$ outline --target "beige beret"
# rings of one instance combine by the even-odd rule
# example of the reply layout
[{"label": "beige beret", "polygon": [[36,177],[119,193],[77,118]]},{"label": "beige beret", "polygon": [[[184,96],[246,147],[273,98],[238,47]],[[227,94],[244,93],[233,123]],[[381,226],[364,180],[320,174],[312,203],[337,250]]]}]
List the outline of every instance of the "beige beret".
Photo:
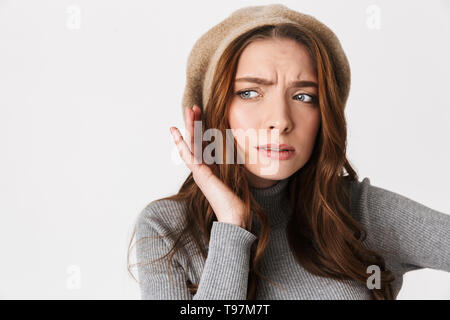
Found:
[{"label": "beige beret", "polygon": [[350,87],[350,67],[346,56],[336,35],[325,25],[310,15],[300,13],[280,4],[269,4],[271,5],[250,6],[239,9],[235,11],[223,21],[213,27],[199,38],[193,46],[187,61],[185,89],[182,100],[182,109],[190,108],[195,104],[204,109],[209,97],[214,73],[217,62],[226,48],[234,39],[253,28],[265,25],[274,25],[287,22],[294,23],[315,33],[324,44],[327,49],[336,68],[336,76],[339,87],[339,92],[345,107]]}]

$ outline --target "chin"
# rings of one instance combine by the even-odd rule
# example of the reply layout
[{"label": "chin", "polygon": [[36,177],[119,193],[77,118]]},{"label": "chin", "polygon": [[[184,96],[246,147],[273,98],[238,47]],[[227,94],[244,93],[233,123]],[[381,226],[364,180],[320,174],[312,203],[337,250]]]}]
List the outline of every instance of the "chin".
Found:
[{"label": "chin", "polygon": [[295,173],[298,169],[299,168],[293,168],[289,166],[285,166],[282,165],[278,166],[271,166],[273,167],[267,166],[252,166],[247,168],[247,170],[251,172],[254,175],[258,177],[263,179],[274,180],[283,180],[289,177]]}]

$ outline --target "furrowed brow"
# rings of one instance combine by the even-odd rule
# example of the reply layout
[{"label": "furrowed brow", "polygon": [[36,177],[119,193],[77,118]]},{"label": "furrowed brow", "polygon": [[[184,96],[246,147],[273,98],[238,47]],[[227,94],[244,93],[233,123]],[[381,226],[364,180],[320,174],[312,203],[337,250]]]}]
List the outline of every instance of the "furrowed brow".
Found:
[{"label": "furrowed brow", "polygon": [[[235,82],[245,82],[258,84],[263,85],[270,85],[274,84],[272,81],[265,79],[253,77],[241,77],[243,78],[239,78],[235,79]],[[290,87],[313,87],[317,88],[318,86],[316,82],[303,80],[297,80],[295,81],[291,81],[289,84]]]}]

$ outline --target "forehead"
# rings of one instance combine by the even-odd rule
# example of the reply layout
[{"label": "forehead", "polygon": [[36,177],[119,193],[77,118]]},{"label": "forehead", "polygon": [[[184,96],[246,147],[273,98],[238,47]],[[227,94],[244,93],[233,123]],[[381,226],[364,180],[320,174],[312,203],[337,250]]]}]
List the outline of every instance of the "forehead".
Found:
[{"label": "forehead", "polygon": [[248,74],[271,77],[276,73],[294,77],[300,75],[311,78],[315,78],[316,71],[314,67],[313,61],[310,56],[306,46],[294,40],[288,39],[266,39],[255,41],[246,46],[239,59],[237,69],[237,76],[247,75]]}]

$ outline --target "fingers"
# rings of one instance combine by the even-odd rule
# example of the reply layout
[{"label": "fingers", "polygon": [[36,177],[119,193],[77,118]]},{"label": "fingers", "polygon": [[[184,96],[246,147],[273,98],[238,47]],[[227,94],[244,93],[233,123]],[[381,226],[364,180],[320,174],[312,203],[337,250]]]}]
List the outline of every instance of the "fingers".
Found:
[{"label": "fingers", "polygon": [[[201,110],[196,104],[191,108],[185,108],[185,127],[186,141],[182,136],[177,127],[171,127],[170,130],[178,149],[180,155],[183,160],[192,172],[193,168],[194,170],[193,164],[194,165],[194,121],[201,121]],[[199,159],[197,163],[198,164],[202,162]]]},{"label": "fingers", "polygon": [[194,117],[194,121],[200,121],[201,119],[201,109],[196,105],[193,106]]},{"label": "fingers", "polygon": [[194,120],[195,115],[192,109],[186,108],[185,111],[185,123],[186,141],[188,146],[191,152],[193,152],[193,144],[194,138],[193,134]]},{"label": "fingers", "polygon": [[[191,152],[194,154],[194,159],[196,159],[196,163],[201,163],[201,155],[202,149],[201,138],[200,141],[198,147],[197,145],[198,150],[196,152],[194,145],[195,145],[194,134],[194,122],[197,121],[201,121],[201,109],[196,105],[194,105],[191,110],[192,122],[191,132],[190,147]],[[200,153],[200,154],[197,153],[201,152]]]},{"label": "fingers", "polygon": [[189,109],[190,120],[191,120],[190,124],[191,126],[189,130],[191,136],[190,139],[190,145],[189,143],[192,152],[194,152],[194,121],[201,121],[201,112],[200,108],[196,105],[195,105],[191,108],[193,109]]},{"label": "fingers", "polygon": [[176,127],[172,127],[171,126],[170,131],[173,137],[175,143],[178,149],[180,155],[182,159],[186,164],[191,171],[193,170],[192,163],[193,165],[193,156],[189,148],[178,129]]}]

